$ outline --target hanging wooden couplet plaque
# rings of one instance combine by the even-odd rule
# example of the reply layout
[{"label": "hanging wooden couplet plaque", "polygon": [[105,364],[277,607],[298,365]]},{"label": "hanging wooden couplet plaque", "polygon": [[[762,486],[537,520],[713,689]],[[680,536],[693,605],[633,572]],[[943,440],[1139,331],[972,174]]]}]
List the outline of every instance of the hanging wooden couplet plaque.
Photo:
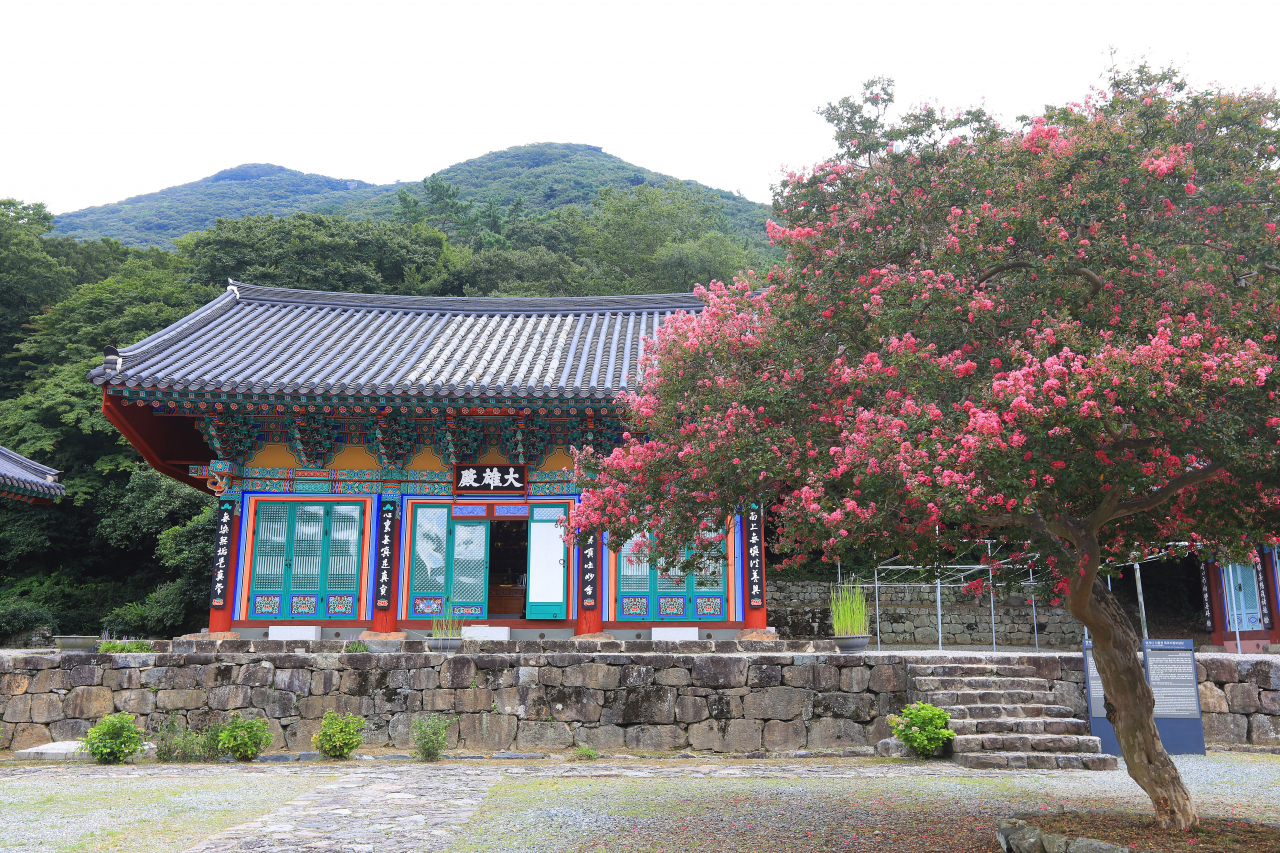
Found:
[{"label": "hanging wooden couplet plaque", "polygon": [[579,562],[579,588],[580,596],[579,607],[583,610],[597,610],[598,602],[599,570],[599,534],[592,532],[584,535],[580,541]]},{"label": "hanging wooden couplet plaque", "polygon": [[523,464],[488,465],[480,464],[455,464],[453,471],[453,487],[456,494],[525,495],[527,486],[527,466]]},{"label": "hanging wooden couplet plaque", "polygon": [[391,577],[395,564],[396,537],[394,533],[396,506],[395,502],[385,501],[381,504],[379,518],[378,541],[378,560],[374,601],[376,609],[389,609],[391,605]]},{"label": "hanging wooden couplet plaque", "polygon": [[742,550],[747,579],[747,598],[749,607],[755,609],[763,608],[765,604],[764,569],[763,551],[762,514],[758,508],[751,508],[744,514],[742,524]]},{"label": "hanging wooden couplet plaque", "polygon": [[231,499],[220,499],[217,508],[210,604],[210,609],[222,609],[226,607],[231,547],[233,522],[237,503]]}]

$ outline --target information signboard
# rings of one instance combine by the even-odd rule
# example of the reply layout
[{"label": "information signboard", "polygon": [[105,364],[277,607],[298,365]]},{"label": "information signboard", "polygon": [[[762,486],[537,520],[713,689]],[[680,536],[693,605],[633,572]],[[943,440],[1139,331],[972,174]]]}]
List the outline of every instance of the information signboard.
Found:
[{"label": "information signboard", "polygon": [[[1143,645],[1144,669],[1155,699],[1154,718],[1162,742],[1168,754],[1205,754],[1205,745],[1197,685],[1197,678],[1193,640],[1144,640]],[[1100,739],[1102,752],[1119,755],[1119,745],[1112,725],[1106,718],[1104,693],[1100,676],[1094,662],[1091,640],[1085,640],[1084,648],[1088,710],[1092,734]]]},{"label": "information signboard", "polygon": [[1161,741],[1169,754],[1205,754],[1205,740],[1199,700],[1197,671],[1192,640],[1156,640],[1143,640],[1145,672],[1155,698],[1154,716]]}]

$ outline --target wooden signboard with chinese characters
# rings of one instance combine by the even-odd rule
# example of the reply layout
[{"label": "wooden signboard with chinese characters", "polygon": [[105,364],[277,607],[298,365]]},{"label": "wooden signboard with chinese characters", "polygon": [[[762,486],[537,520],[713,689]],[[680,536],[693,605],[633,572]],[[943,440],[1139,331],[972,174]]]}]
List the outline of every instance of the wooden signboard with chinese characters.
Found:
[{"label": "wooden signboard with chinese characters", "polygon": [[524,495],[527,490],[527,466],[523,464],[504,464],[500,465],[478,464],[455,464],[453,471],[453,485],[454,493],[460,495]]},{"label": "wooden signboard with chinese characters", "polygon": [[222,609],[226,607],[228,595],[229,562],[232,545],[231,541],[234,526],[233,521],[236,509],[236,502],[231,499],[219,499],[217,508],[210,604],[210,609]]},{"label": "wooden signboard with chinese characters", "polygon": [[748,608],[759,609],[765,607],[764,558],[764,546],[762,524],[762,512],[757,508],[751,508],[745,512],[742,518],[742,551],[746,575]]},{"label": "wooden signboard with chinese characters", "polygon": [[581,610],[596,610],[598,605],[599,569],[599,533],[592,532],[583,535],[580,541],[579,564],[579,587],[580,597],[579,606]]},{"label": "wooden signboard with chinese characters", "polygon": [[391,605],[391,577],[396,565],[396,537],[394,533],[396,506],[394,501],[384,500],[381,505],[379,516],[377,537],[378,545],[377,552],[378,556],[374,602],[376,609],[389,609]]}]

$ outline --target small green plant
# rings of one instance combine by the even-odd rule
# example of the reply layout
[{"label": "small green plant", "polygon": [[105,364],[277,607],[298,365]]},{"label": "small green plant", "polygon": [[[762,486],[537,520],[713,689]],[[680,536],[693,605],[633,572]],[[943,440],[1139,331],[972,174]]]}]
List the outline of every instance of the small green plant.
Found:
[{"label": "small green plant", "polygon": [[864,636],[869,634],[869,627],[866,596],[860,585],[854,586],[845,584],[831,587],[830,606],[835,637]]},{"label": "small green plant", "polygon": [[425,717],[417,717],[412,724],[412,736],[415,750],[421,760],[426,761],[436,761],[447,746],[447,733],[452,721],[450,717],[437,715],[433,713]]},{"label": "small green plant", "polygon": [[98,644],[98,652],[103,653],[152,653],[154,649],[150,641],[144,640],[121,641],[113,640],[105,640]]},{"label": "small green plant", "polygon": [[182,763],[198,761],[214,761],[224,753],[218,742],[223,724],[215,722],[201,729],[190,729],[179,715],[165,715],[152,736],[156,749],[156,760],[165,763]]},{"label": "small green plant", "polygon": [[954,738],[956,734],[948,728],[949,714],[940,708],[924,702],[917,702],[905,707],[899,715],[889,715],[888,721],[895,735],[918,755],[929,758]]},{"label": "small green plant", "polygon": [[349,653],[366,653],[370,651],[369,647],[363,642],[358,640],[354,640],[347,643],[344,648],[344,652]]},{"label": "small green plant", "polygon": [[243,719],[236,713],[232,718],[223,724],[218,735],[218,746],[220,751],[231,755],[239,761],[253,761],[268,746],[272,743],[273,738],[270,732],[268,722],[265,718]]},{"label": "small green plant", "polygon": [[598,759],[600,755],[599,751],[588,745],[583,744],[579,746],[574,753],[574,758],[581,761],[585,760],[589,761]]},{"label": "small green plant", "polygon": [[84,740],[84,747],[99,764],[117,764],[141,751],[143,747],[142,735],[135,725],[133,715],[125,712],[105,716],[97,725],[90,729]]},{"label": "small green plant", "polygon": [[359,747],[363,744],[363,731],[366,726],[365,720],[361,716],[350,714],[340,715],[332,711],[327,711],[323,717],[320,730],[313,736],[312,744],[321,753],[330,758],[346,759]]}]

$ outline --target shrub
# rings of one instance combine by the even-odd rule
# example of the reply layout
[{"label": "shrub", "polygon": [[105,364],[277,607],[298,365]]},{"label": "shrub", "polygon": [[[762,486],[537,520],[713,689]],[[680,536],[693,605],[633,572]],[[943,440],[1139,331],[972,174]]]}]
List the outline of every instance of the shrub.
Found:
[{"label": "shrub", "polygon": [[213,723],[200,730],[189,729],[181,718],[177,714],[165,716],[151,738],[156,746],[156,757],[158,761],[167,763],[173,762],[214,761],[222,755],[223,751],[219,744],[219,737],[223,727],[221,723]]},{"label": "shrub", "polygon": [[595,760],[600,757],[600,753],[592,747],[584,744],[578,747],[574,754],[575,760]]},{"label": "shrub", "polygon": [[865,594],[860,586],[852,586],[845,584],[831,587],[830,604],[835,637],[851,636],[865,636],[869,634],[869,625]]},{"label": "shrub", "polygon": [[929,758],[954,738],[955,733],[947,728],[949,713],[924,701],[905,706],[900,715],[889,715],[888,721],[895,735],[918,755]]},{"label": "shrub", "polygon": [[12,597],[0,598],[0,636],[4,636],[22,633],[38,627],[49,627],[56,631],[57,625],[52,613],[48,608],[24,598]]},{"label": "shrub", "polygon": [[239,761],[250,761],[258,757],[262,750],[271,744],[273,738],[269,730],[269,724],[265,718],[243,719],[236,715],[221,726],[221,730],[218,734],[218,748],[223,753],[228,753]]},{"label": "shrub", "polygon": [[332,711],[327,711],[323,718],[320,729],[313,737],[312,743],[319,752],[328,757],[342,759],[348,758],[363,742],[362,733],[367,724],[362,717],[350,714],[340,715]]},{"label": "shrub", "polygon": [[141,751],[143,747],[143,737],[135,725],[133,715],[126,712],[105,716],[99,723],[90,729],[84,741],[84,747],[99,764],[117,764]]},{"label": "shrub", "polygon": [[100,643],[97,650],[102,653],[149,653],[155,651],[150,641],[144,640],[121,641],[113,640],[107,640]]},{"label": "shrub", "polygon": [[370,651],[369,647],[360,640],[348,642],[344,648],[344,652],[349,653],[366,653]]},{"label": "shrub", "polygon": [[450,717],[437,715],[433,713],[426,717],[417,717],[412,724],[412,736],[415,750],[421,760],[426,761],[436,761],[447,746],[447,733],[452,721]]}]

